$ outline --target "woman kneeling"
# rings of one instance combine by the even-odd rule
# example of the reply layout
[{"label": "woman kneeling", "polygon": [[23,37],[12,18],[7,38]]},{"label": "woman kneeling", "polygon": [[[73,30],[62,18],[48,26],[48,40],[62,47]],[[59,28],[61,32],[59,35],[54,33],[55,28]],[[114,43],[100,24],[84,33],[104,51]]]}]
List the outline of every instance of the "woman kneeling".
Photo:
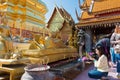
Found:
[{"label": "woman kneeling", "polygon": [[103,47],[98,45],[97,47],[96,45],[95,51],[98,56],[98,59],[95,59],[91,57],[91,60],[94,60],[94,63],[95,69],[92,70],[88,72],[88,76],[91,78],[98,79],[102,79],[102,78],[107,76],[108,74],[109,67],[108,62],[108,56],[109,55],[105,54],[104,48]]}]

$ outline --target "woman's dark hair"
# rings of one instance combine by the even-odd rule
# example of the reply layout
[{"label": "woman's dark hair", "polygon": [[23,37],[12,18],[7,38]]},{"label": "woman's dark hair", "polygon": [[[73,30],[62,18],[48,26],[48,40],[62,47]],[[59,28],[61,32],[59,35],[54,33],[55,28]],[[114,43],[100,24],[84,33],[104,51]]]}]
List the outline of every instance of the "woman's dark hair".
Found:
[{"label": "woman's dark hair", "polygon": [[98,49],[100,53],[100,57],[101,55],[105,55],[109,61],[109,55],[105,53],[105,50],[103,46],[99,45],[94,48],[97,49]]},{"label": "woman's dark hair", "polygon": [[100,55],[104,54],[104,48],[101,46],[99,45],[94,48],[98,50],[99,50],[100,54]]}]

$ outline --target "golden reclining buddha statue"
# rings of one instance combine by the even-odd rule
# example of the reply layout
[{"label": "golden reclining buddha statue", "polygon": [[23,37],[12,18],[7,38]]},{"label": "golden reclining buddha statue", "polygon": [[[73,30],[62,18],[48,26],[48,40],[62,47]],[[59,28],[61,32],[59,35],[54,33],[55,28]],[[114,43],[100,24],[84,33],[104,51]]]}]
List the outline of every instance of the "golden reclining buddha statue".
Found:
[{"label": "golden reclining buddha statue", "polygon": [[[48,36],[44,37],[40,35],[38,35],[36,34],[33,40],[30,44],[29,48],[26,50],[27,49],[19,50],[18,51],[19,47],[18,46],[15,50],[14,47],[16,46],[13,46],[14,43],[11,38],[10,35],[9,30],[4,27],[5,28],[1,28],[4,26],[0,26],[0,52],[1,50],[0,59],[0,63],[3,64],[10,64],[12,63],[17,64],[17,62],[21,61],[25,61],[26,59],[30,61],[30,63],[34,63],[45,64],[61,60],[69,58],[76,57],[78,56],[77,51],[77,49],[73,47],[69,46],[67,46],[62,42],[63,41],[57,38],[53,38]],[[9,35],[7,35],[8,33]]]},{"label": "golden reclining buddha statue", "polygon": [[73,57],[77,57],[78,56],[77,51],[77,49],[73,47],[67,46],[62,42],[63,41],[57,38],[53,38],[48,36],[44,37],[39,35],[35,35],[35,37],[31,43],[30,48],[29,46],[29,50],[22,50],[22,56],[26,58],[29,58],[30,62],[33,63],[45,64],[61,60],[65,59],[69,58],[68,59]]},{"label": "golden reclining buddha statue", "polygon": [[[51,37],[47,36],[44,36],[39,34],[35,34],[33,41],[30,44],[29,49],[18,50],[19,48],[20,47],[15,48],[17,47],[13,46],[14,42],[12,41],[12,37],[10,35],[10,31],[9,27],[4,26],[7,24],[3,24],[5,25],[0,25],[0,54],[1,52],[0,57],[1,60],[0,61],[0,64],[2,60],[4,65],[4,63],[13,63],[14,59],[13,61],[14,58],[16,63],[16,60],[19,61],[26,58],[26,59],[30,60],[30,63],[34,63],[45,64],[61,60],[73,57],[77,57],[78,56],[77,51],[77,49],[73,47],[69,46],[67,46],[63,43],[61,39]],[[7,59],[5,60],[2,59]],[[11,62],[10,61],[11,59]]]}]

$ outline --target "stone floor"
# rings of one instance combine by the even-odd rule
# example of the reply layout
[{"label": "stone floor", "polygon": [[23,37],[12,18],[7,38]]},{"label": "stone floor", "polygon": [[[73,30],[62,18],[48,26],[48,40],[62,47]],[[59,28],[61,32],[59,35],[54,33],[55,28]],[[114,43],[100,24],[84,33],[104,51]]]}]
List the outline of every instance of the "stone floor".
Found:
[{"label": "stone floor", "polygon": [[[78,75],[77,76],[77,77],[72,80],[94,80],[96,79],[92,79],[88,77],[88,71],[92,69],[93,67],[93,65],[92,65],[86,69]],[[108,79],[110,80],[120,80],[120,79],[117,79],[116,75],[117,73],[116,72],[116,68],[110,68],[109,74],[108,75]]]},{"label": "stone floor", "polygon": [[[92,79],[88,77],[88,71],[94,68],[93,64],[86,64],[86,65],[84,69],[85,70],[80,71],[82,70],[74,69],[72,69],[68,71],[66,72],[68,73],[64,73],[63,76],[64,78],[65,76],[65,80],[94,80],[96,79]],[[120,79],[117,79],[116,75],[117,73],[116,72],[116,68],[110,68],[110,70],[108,76],[109,80],[116,80],[120,80]],[[8,80],[6,79],[0,79],[1,80]],[[59,80],[64,80],[62,79],[56,79]],[[20,80],[19,78],[18,80]]]}]

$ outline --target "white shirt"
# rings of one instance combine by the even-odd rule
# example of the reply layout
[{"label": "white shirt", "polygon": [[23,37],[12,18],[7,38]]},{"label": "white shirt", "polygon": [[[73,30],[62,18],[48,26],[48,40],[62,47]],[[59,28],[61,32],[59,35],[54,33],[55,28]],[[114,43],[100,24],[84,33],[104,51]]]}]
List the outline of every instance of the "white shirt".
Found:
[{"label": "white shirt", "polygon": [[109,71],[108,60],[106,56],[105,55],[101,55],[98,60],[99,61],[95,61],[94,64],[96,68],[97,66],[97,70],[103,72],[108,72]]}]

